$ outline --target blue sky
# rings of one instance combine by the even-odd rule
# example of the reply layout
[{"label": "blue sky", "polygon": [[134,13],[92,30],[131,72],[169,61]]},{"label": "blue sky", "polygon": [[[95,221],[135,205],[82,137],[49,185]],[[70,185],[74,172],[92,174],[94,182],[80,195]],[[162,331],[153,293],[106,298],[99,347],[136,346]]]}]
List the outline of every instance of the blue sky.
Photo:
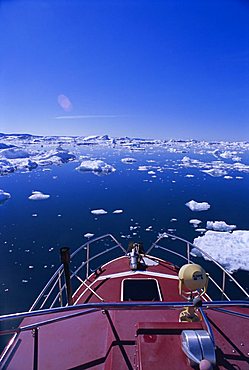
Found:
[{"label": "blue sky", "polygon": [[245,0],[181,0],[150,1],[145,0],[101,1],[67,0],[48,1],[0,0],[0,132],[23,132],[50,135],[72,135],[109,134],[115,136],[135,136],[151,138],[191,138],[211,140],[249,140],[249,2]]}]

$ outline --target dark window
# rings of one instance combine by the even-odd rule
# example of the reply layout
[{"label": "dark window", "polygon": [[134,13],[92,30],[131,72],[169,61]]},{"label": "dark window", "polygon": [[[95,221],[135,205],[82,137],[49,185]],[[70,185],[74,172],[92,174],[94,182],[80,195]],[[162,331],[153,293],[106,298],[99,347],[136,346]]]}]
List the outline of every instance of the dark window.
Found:
[{"label": "dark window", "polygon": [[125,279],[123,282],[123,301],[160,301],[160,299],[159,288],[156,280],[154,279]]}]

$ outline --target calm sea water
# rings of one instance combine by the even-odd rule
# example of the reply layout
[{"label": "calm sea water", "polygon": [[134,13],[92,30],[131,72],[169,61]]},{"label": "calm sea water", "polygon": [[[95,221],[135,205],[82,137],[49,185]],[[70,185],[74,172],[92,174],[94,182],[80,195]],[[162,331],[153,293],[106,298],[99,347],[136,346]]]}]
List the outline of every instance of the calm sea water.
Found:
[{"label": "calm sea water", "polygon": [[[81,173],[75,170],[79,163],[73,162],[59,166],[53,166],[50,170],[38,169],[28,173],[16,173],[0,178],[0,188],[11,193],[11,199],[0,206],[1,229],[0,236],[1,257],[0,262],[0,313],[27,310],[40,291],[59,264],[59,247],[69,246],[72,252],[87,240],[83,236],[87,231],[99,236],[105,233],[111,233],[126,246],[129,242],[120,235],[131,235],[133,240],[142,240],[146,248],[155,240],[159,232],[165,231],[169,228],[176,228],[175,233],[191,241],[199,235],[189,223],[190,218],[197,218],[203,221],[204,228],[207,220],[224,220],[230,224],[236,224],[238,229],[249,229],[248,213],[249,209],[249,174],[242,174],[243,180],[214,178],[196,169],[176,168],[185,154],[168,153],[162,150],[147,150],[143,152],[133,153],[124,150],[120,151],[109,149],[89,149],[82,149],[82,154],[88,154],[115,166],[117,172],[104,176],[97,176],[91,173]],[[210,202],[211,207],[207,212],[192,212],[184,204],[191,199]],[[138,165],[165,166],[173,169],[166,169],[162,172],[156,172],[155,179],[145,171],[138,171]],[[52,195],[48,200],[32,201],[28,199],[34,189]],[[236,275],[247,289],[249,285],[248,273],[240,271]],[[89,210],[104,208],[109,214],[96,217]],[[128,156],[138,159],[136,163],[129,165],[122,163],[120,159]],[[133,235],[130,226],[138,226],[137,235]],[[123,214],[111,214],[116,209],[124,209]],[[153,231],[149,232],[144,230],[149,226],[153,226]],[[185,177],[186,174],[194,174],[192,178]],[[171,222],[171,218],[176,218],[178,222]],[[151,159],[155,163],[147,163]],[[205,159],[202,154],[201,161]]]}]

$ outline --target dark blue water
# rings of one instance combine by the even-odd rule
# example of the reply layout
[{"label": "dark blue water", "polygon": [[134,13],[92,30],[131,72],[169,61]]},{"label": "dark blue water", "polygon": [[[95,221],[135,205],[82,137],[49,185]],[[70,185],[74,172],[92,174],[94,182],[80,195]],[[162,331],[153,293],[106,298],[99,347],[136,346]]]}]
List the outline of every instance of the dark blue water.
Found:
[{"label": "dark blue water", "polygon": [[[40,291],[59,264],[59,247],[68,246],[73,251],[86,241],[83,235],[88,232],[99,236],[105,233],[111,233],[126,246],[129,240],[120,237],[131,234],[133,240],[142,240],[146,248],[155,240],[159,232],[165,231],[169,228],[176,228],[175,233],[191,241],[199,235],[189,223],[190,218],[197,218],[203,221],[204,228],[207,220],[224,220],[229,224],[236,224],[238,229],[249,229],[248,215],[249,207],[248,189],[249,185],[249,174],[243,174],[243,180],[215,178],[203,173],[199,169],[181,168],[177,166],[185,154],[168,153],[160,149],[134,153],[108,149],[102,150],[94,148],[82,150],[84,154],[88,154],[115,166],[117,171],[107,176],[97,176],[91,173],[81,173],[75,170],[79,163],[73,162],[59,166],[52,166],[50,172],[38,169],[28,173],[16,173],[0,178],[0,188],[12,194],[10,199],[0,206],[1,231],[0,236],[1,259],[0,264],[0,312],[4,313],[24,310],[28,309]],[[192,212],[184,204],[192,199],[199,201],[207,201],[212,207],[206,212]],[[137,170],[140,165],[160,166],[173,169],[166,169],[161,173],[154,169],[157,178],[153,178],[146,172]],[[34,189],[52,195],[49,199],[41,201],[32,201],[28,199]],[[249,286],[248,272],[238,272],[237,276],[244,286]],[[136,158],[137,162],[131,165],[124,164],[119,160],[127,156]],[[97,217],[91,214],[90,210],[104,208],[108,214]],[[124,209],[123,214],[111,214],[116,209]],[[138,234],[133,236],[130,226],[140,226],[134,231]],[[149,226],[153,226],[153,231],[149,232],[144,230]],[[185,174],[193,174],[194,178],[186,178]],[[178,222],[170,222],[171,218],[176,218]],[[154,163],[147,163],[146,160],[154,160]],[[204,160],[203,154],[199,159]],[[236,177],[241,174],[233,173]],[[37,213],[37,217],[31,216]]]}]

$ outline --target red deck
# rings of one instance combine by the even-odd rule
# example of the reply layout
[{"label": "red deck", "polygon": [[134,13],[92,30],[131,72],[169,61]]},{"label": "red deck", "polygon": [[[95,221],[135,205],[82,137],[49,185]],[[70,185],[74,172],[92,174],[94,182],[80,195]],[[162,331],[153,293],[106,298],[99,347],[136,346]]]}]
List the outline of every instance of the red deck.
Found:
[{"label": "red deck", "polygon": [[[117,310],[98,312],[72,318],[40,327],[38,333],[38,370],[51,370],[114,369],[158,369],[191,369],[187,359],[181,348],[180,333],[186,329],[204,329],[203,322],[191,323],[179,322],[179,310],[160,310],[155,311],[149,310],[135,310],[131,311]],[[158,281],[163,301],[180,301],[184,299],[178,295],[178,287],[177,270],[172,265],[162,262],[158,265],[149,267],[146,271],[133,272],[129,270],[129,265],[127,257],[122,257],[103,266],[102,271],[98,275],[92,274],[86,282],[94,292],[87,290],[85,285],[81,286],[74,296],[74,302],[80,303],[89,302],[100,302],[98,296],[106,302],[120,302],[122,290],[122,280],[129,278],[137,279],[144,278],[153,278]],[[226,315],[217,311],[209,310],[208,315],[213,328],[217,349],[217,369],[249,369],[249,320],[234,316]],[[34,339],[30,331],[19,334],[14,347],[2,368],[10,370],[26,370],[33,369],[33,361]],[[22,322],[22,326],[65,315],[61,313],[59,314],[47,315],[26,319]]]}]

